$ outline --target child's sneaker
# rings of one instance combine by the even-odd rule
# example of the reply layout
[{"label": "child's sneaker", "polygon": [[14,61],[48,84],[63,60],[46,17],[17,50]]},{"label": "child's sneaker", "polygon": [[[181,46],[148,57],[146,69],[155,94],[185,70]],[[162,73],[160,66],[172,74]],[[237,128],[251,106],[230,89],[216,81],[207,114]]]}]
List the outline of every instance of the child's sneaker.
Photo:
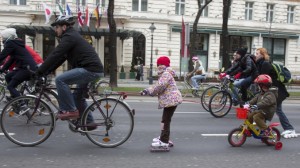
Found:
[{"label": "child's sneaker", "polygon": [[[160,136],[153,138],[153,143],[160,141]],[[169,141],[168,144],[169,142],[169,147],[173,147],[174,145],[172,141],[170,139]]]},{"label": "child's sneaker", "polygon": [[298,136],[295,131],[296,130],[286,130],[282,132],[281,136],[284,138],[294,138],[298,137]]},{"label": "child's sneaker", "polygon": [[152,147],[169,147],[169,144],[167,143],[165,143],[159,140],[158,142],[154,142],[152,143]]},{"label": "child's sneaker", "polygon": [[260,136],[263,137],[269,137],[271,129],[269,127],[265,130],[261,131]]}]

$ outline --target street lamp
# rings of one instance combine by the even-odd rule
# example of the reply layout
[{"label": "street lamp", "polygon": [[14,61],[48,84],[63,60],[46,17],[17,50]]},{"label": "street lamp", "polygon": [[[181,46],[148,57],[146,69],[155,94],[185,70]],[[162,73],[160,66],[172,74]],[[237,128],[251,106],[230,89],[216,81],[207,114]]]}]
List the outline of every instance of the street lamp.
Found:
[{"label": "street lamp", "polygon": [[153,69],[153,61],[152,63],[153,57],[153,36],[154,30],[157,28],[153,25],[155,24],[153,22],[149,28],[151,31],[151,51],[150,66],[149,81],[150,86],[152,83],[153,85],[153,75],[152,77]]}]

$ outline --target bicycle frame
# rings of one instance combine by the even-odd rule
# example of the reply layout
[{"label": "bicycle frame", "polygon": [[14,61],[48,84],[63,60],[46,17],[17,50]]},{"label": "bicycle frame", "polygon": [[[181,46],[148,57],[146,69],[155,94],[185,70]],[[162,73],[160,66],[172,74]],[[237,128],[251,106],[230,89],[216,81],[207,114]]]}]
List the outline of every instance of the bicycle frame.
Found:
[{"label": "bicycle frame", "polygon": [[[241,126],[242,130],[241,135],[245,133],[247,136],[251,136],[251,134],[252,134],[254,138],[261,139],[262,137],[260,136],[261,130],[253,124],[250,123],[248,119],[245,119],[243,124]],[[269,126],[270,129],[272,130],[272,128],[277,126],[280,124],[278,123],[271,123]],[[269,136],[270,138],[274,138],[274,136],[270,130],[270,134]]]}]

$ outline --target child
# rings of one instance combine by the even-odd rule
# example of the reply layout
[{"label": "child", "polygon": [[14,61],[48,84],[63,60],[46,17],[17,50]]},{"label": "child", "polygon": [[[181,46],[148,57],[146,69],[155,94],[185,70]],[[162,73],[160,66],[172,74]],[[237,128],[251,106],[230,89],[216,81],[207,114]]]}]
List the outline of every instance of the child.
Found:
[{"label": "child", "polygon": [[[270,76],[265,74],[262,74],[257,77],[253,82],[258,84],[261,90],[261,93],[257,94],[249,103],[251,105],[256,105],[258,109],[248,115],[248,119],[252,124],[254,120],[255,121],[257,125],[263,133],[263,136],[268,136],[270,131],[268,127],[265,122],[265,120],[267,120],[271,121],[276,110],[277,104],[276,100],[277,98],[277,89],[273,88],[270,88],[272,84],[272,80]],[[247,108],[247,105],[243,106]]]},{"label": "child", "polygon": [[140,95],[149,95],[153,96],[157,95],[158,97],[159,105],[159,109],[163,108],[163,111],[161,125],[161,132],[160,137],[156,138],[153,139],[152,147],[169,147],[170,125],[171,119],[174,113],[174,112],[179,104],[182,103],[182,98],[181,94],[176,85],[176,83],[174,79],[175,73],[175,72],[170,66],[170,59],[166,56],[162,56],[157,59],[157,66],[158,80],[156,84],[148,88],[143,90]]}]

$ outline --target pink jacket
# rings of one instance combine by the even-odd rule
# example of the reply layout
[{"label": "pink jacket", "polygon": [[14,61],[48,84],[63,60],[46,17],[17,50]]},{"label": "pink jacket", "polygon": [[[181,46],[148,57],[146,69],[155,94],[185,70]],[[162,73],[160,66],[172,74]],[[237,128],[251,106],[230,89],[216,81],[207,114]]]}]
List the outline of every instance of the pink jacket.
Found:
[{"label": "pink jacket", "polygon": [[161,108],[175,106],[182,103],[182,97],[181,93],[178,89],[176,83],[175,79],[174,81],[175,71],[171,70],[173,69],[169,67],[167,68],[166,68],[164,72],[160,75],[156,84],[148,88],[147,90],[149,94],[149,95],[153,96],[157,95],[158,97],[159,104],[158,108],[160,109]]}]

